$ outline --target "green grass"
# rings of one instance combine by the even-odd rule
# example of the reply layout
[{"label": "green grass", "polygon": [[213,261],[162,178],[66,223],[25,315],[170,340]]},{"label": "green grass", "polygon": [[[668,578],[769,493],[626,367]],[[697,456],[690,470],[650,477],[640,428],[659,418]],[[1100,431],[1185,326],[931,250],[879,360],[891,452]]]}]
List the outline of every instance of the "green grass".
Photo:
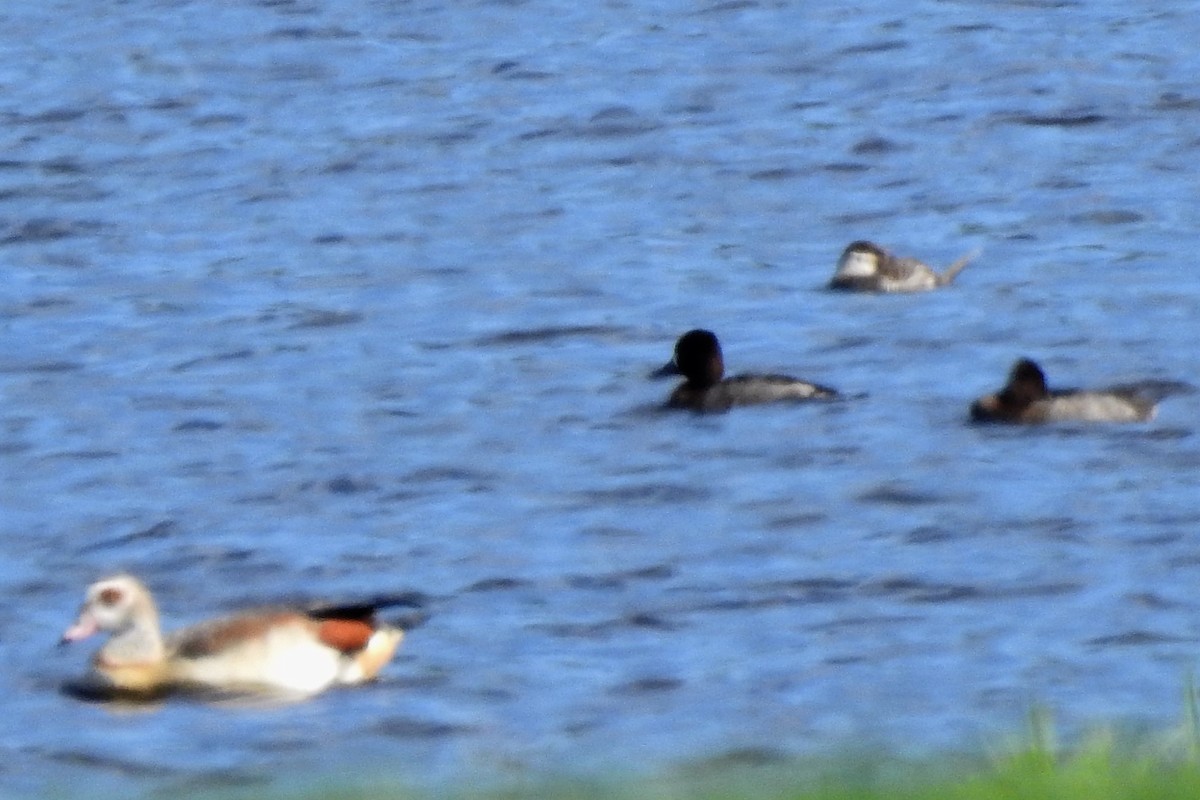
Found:
[{"label": "green grass", "polygon": [[[361,786],[317,785],[294,794],[264,792],[270,800],[553,800],[1200,800],[1200,710],[1192,681],[1187,682],[1184,721],[1178,729],[1158,734],[1119,735],[1113,730],[1097,731],[1069,749],[1058,745],[1050,713],[1039,709],[1030,713],[1028,731],[1013,745],[997,747],[992,753],[911,760],[875,756],[833,757],[827,759],[786,761],[734,757],[681,767],[652,777],[617,776],[610,780],[560,780],[544,777],[487,789],[421,792],[382,783]],[[213,800],[262,799],[262,790],[249,794],[213,794]]]},{"label": "green grass", "polygon": [[[1119,757],[1103,746],[1091,746],[1063,761],[1047,762],[1037,754],[1023,754],[980,771],[947,777],[937,765],[930,768],[938,777],[924,777],[920,767],[896,766],[878,770],[876,777],[864,781],[861,775],[813,777],[801,770],[789,778],[781,772],[754,775],[749,772],[708,781],[676,776],[607,784],[555,782],[485,792],[440,795],[469,800],[525,800],[530,797],[551,800],[817,800],[1195,800],[1200,797],[1200,765],[1149,758]],[[320,789],[297,796],[299,800],[420,800],[420,793],[381,787]]]},{"label": "green grass", "polygon": [[276,800],[427,800],[445,797],[454,800],[690,800],[1197,800],[1200,796],[1200,762],[1191,756],[1180,758],[1164,755],[1121,751],[1112,737],[1097,736],[1067,756],[1057,756],[1033,747],[982,764],[964,765],[960,758],[916,763],[883,760],[817,765],[802,763],[774,766],[688,769],[651,778],[604,781],[533,781],[506,788],[430,794],[381,785],[356,787],[321,787]]}]

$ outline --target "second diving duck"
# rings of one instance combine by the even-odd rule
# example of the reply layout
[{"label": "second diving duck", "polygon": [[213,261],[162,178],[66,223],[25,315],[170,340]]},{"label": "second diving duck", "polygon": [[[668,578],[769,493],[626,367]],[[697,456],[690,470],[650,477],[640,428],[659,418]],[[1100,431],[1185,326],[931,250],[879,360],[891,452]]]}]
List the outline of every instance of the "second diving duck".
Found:
[{"label": "second diving duck", "polygon": [[673,359],[658,371],[656,375],[682,375],[685,380],[674,389],[665,405],[672,409],[684,409],[700,412],[723,412],[733,407],[781,401],[831,400],[841,398],[840,394],[832,388],[777,374],[742,374],[724,378],[724,363],[720,344],[715,334],[705,329],[694,329],[682,335],[675,344]]},{"label": "second diving duck", "polygon": [[975,400],[970,407],[971,419],[977,422],[1038,423],[1075,421],[1082,422],[1110,422],[1125,423],[1150,421],[1156,416],[1157,396],[1180,390],[1183,385],[1170,382],[1145,382],[1099,390],[1049,389],[1043,369],[1033,360],[1021,357],[1012,367],[1006,384],[1000,391]]}]

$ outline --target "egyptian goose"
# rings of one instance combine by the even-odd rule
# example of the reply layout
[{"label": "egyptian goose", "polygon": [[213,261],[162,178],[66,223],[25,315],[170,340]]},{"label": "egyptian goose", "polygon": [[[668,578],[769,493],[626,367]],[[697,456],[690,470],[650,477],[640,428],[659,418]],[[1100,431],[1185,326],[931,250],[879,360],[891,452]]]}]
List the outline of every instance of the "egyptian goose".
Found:
[{"label": "egyptian goose", "polygon": [[829,284],[830,288],[853,291],[888,293],[926,291],[949,285],[978,253],[971,253],[961,258],[940,274],[918,259],[897,257],[870,241],[861,240],[853,242],[846,247],[839,259],[835,273]]},{"label": "egyptian goose", "polygon": [[403,630],[375,623],[373,606],[365,605],[310,611],[281,608],[262,608],[194,625],[163,637],[156,607],[149,590],[133,576],[119,575],[98,581],[88,588],[77,622],[63,634],[63,643],[81,640],[101,630],[111,636],[95,655],[86,685],[87,692],[121,696],[158,696],[173,690],[203,690],[234,694],[263,693],[296,696],[312,695],[336,684],[354,684],[372,679],[389,660],[403,637]]}]

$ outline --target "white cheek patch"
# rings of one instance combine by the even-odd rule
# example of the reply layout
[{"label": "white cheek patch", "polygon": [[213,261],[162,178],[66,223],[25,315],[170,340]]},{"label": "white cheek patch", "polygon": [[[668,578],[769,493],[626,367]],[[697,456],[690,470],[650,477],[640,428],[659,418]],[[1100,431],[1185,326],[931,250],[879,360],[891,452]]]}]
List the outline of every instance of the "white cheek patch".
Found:
[{"label": "white cheek patch", "polygon": [[836,275],[840,277],[869,277],[875,275],[877,271],[877,259],[873,254],[853,251],[846,255],[838,265]]}]

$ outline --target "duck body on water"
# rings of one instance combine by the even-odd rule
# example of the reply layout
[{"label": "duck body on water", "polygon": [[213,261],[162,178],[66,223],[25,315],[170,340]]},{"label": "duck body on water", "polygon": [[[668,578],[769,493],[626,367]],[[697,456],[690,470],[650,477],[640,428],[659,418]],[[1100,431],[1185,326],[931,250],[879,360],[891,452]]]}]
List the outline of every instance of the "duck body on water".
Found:
[{"label": "duck body on water", "polygon": [[402,630],[375,622],[375,609],[369,605],[309,610],[282,608],[260,608],[190,626],[164,636],[160,628],[157,608],[147,587],[131,575],[116,575],[90,585],[77,621],[62,636],[63,643],[79,641],[99,632],[110,636],[93,657],[91,673],[71,687],[87,695],[127,698],[156,697],[175,691],[208,691],[226,694],[263,694],[298,697],[311,695],[335,685],[360,683],[374,678],[391,657],[405,635]]},{"label": "duck body on water", "polygon": [[747,373],[725,378],[723,356],[719,341],[710,330],[694,329],[682,335],[675,344],[673,359],[656,372],[657,376],[679,374],[686,379],[673,390],[666,403],[667,408],[706,412],[723,412],[734,407],[784,401],[833,400],[842,397],[835,389],[784,375]]},{"label": "duck body on water", "polygon": [[1017,361],[1011,369],[1006,385],[999,392],[976,399],[970,407],[971,418],[978,422],[1023,423],[1042,423],[1075,421],[1127,423],[1153,420],[1157,410],[1156,400],[1137,387],[1115,387],[1099,390],[1049,389],[1043,369],[1034,361],[1024,358]]},{"label": "duck body on water", "polygon": [[916,258],[899,258],[871,241],[859,240],[847,245],[838,261],[834,275],[829,284],[829,288],[838,290],[883,293],[903,293],[927,291],[950,285],[957,276],[976,256],[976,252],[965,255],[940,273]]}]

